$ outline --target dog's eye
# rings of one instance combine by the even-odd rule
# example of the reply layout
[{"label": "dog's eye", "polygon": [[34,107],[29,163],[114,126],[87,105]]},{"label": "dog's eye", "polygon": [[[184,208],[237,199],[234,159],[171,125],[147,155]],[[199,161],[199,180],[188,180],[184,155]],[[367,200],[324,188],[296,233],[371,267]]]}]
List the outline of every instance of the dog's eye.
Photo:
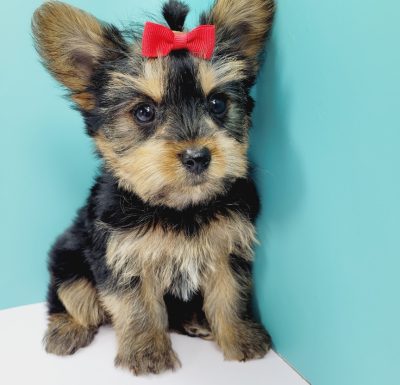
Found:
[{"label": "dog's eye", "polygon": [[227,108],[227,101],[225,96],[221,94],[217,94],[212,96],[211,96],[208,103],[209,105],[209,109],[211,113],[220,118],[224,116],[226,112]]},{"label": "dog's eye", "polygon": [[155,118],[155,107],[151,104],[145,103],[141,103],[134,111],[134,115],[136,119],[139,123],[148,123],[152,122]]}]

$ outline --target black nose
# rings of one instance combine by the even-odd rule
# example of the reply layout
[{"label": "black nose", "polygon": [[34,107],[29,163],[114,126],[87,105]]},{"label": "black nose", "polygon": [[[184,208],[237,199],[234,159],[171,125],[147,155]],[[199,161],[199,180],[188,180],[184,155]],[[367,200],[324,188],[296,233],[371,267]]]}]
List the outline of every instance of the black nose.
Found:
[{"label": "black nose", "polygon": [[210,163],[211,159],[211,151],[205,147],[200,149],[189,149],[184,152],[181,156],[181,160],[186,169],[194,174],[199,175],[205,171],[208,167]]}]

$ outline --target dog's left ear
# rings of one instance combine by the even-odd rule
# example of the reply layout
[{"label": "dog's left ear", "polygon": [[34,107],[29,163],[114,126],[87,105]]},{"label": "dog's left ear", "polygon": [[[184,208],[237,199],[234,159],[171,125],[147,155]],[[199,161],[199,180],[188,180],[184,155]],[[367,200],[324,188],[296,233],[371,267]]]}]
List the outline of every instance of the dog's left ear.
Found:
[{"label": "dog's left ear", "polygon": [[42,58],[44,64],[53,76],[69,90],[71,98],[81,110],[89,110],[93,108],[94,99],[90,92],[92,76],[101,63],[114,60],[123,55],[128,49],[126,43],[120,33],[115,27],[103,24],[90,14],[67,4],[57,1],[47,1],[35,11],[32,21],[32,29],[37,49]]},{"label": "dog's left ear", "polygon": [[217,38],[216,55],[224,56],[238,53],[249,59],[257,59],[263,48],[264,42],[271,27],[274,11],[274,0],[216,0],[212,9],[208,13],[201,15],[201,24],[213,24],[216,26]]}]

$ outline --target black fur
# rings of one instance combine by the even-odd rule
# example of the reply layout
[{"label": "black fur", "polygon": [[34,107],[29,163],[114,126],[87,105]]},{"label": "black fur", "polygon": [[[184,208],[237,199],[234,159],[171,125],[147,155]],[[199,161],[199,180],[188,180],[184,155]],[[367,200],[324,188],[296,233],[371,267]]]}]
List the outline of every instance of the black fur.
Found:
[{"label": "black fur", "polygon": [[[207,96],[203,94],[192,56],[184,51],[177,51],[170,54],[171,63],[166,84],[174,84],[174,87],[167,87],[167,91],[162,102],[158,107],[159,111],[158,118],[153,125],[140,133],[143,140],[152,134],[157,125],[162,124],[167,118],[172,122],[168,137],[172,140],[187,140],[203,134],[204,130],[199,123],[199,116],[207,114]],[[132,64],[132,59],[121,54],[119,58],[113,61],[100,64],[93,75],[90,90],[95,96],[97,104],[96,108],[90,111],[81,110],[84,117],[88,134],[92,136],[96,134],[101,127],[113,121],[120,108],[135,97],[142,96],[145,100],[146,96],[138,95],[132,87],[121,88],[110,99],[109,72],[114,71],[124,72],[135,77],[137,71]],[[250,72],[244,81],[231,81],[213,90],[210,94],[222,94],[235,103],[238,113],[244,116],[250,116],[252,112],[254,103],[248,92],[254,82]],[[225,117],[221,119],[211,116],[214,121],[230,135],[240,142],[247,136],[247,132],[243,128],[242,122]]]},{"label": "black fur", "polygon": [[180,1],[174,0],[170,0],[163,5],[162,12],[163,16],[171,29],[177,31],[183,31],[185,20],[189,11],[189,7],[184,3]]},{"label": "black fur", "polygon": [[[228,189],[226,194],[218,196],[212,201],[206,204],[188,207],[182,210],[178,210],[164,206],[152,206],[142,201],[137,195],[119,188],[117,180],[108,172],[104,171],[97,179],[86,204],[79,212],[72,226],[62,235],[58,238],[50,253],[49,268],[52,279],[47,296],[50,314],[66,312],[56,293],[60,284],[80,278],[85,278],[100,288],[109,291],[121,290],[116,279],[109,270],[105,261],[105,252],[109,231],[104,227],[95,225],[99,221],[114,229],[140,229],[144,232],[150,228],[160,224],[166,231],[181,232],[190,237],[198,233],[203,225],[208,223],[217,216],[227,215],[228,210],[236,212],[246,216],[254,223],[260,208],[260,204],[255,185],[251,178],[236,180]],[[181,325],[191,317],[194,310],[200,320],[205,317],[202,311],[202,298],[196,293],[187,303],[167,293],[165,297],[171,323],[171,329],[187,333]],[[239,275],[250,274],[250,264],[237,257],[231,256],[231,265],[234,272]],[[134,286],[140,282],[139,278],[135,278],[130,284]]]}]

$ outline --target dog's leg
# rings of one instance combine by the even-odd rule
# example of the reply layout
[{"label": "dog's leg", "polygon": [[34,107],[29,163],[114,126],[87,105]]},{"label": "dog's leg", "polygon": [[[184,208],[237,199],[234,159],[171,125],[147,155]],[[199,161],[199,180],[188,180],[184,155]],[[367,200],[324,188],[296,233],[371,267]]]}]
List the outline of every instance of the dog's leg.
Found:
[{"label": "dog's leg", "polygon": [[74,353],[79,349],[89,345],[92,341],[98,329],[97,327],[93,326],[88,327],[80,325],[67,313],[60,313],[58,314],[53,314],[49,316],[49,321],[47,330],[43,340],[47,352],[58,355],[70,355]]},{"label": "dog's leg", "polygon": [[83,277],[77,280],[59,285],[58,290],[51,286],[49,291],[56,290],[53,301],[59,301],[60,308],[56,312],[50,311],[48,327],[45,335],[43,341],[47,352],[59,355],[68,355],[72,354],[77,350],[90,344],[94,337],[100,324],[105,320],[105,315],[98,301],[97,292],[90,282]]},{"label": "dog's leg", "polygon": [[155,280],[147,278],[142,280],[130,293],[122,292],[102,293],[102,300],[107,310],[110,314],[116,331],[118,342],[118,352],[115,361],[116,366],[127,368],[135,374],[159,373],[169,369],[173,370],[181,365],[172,347],[170,339],[167,333],[168,325],[167,313],[162,293],[156,288],[157,284]]},{"label": "dog's leg", "polygon": [[89,344],[93,339],[99,326],[105,321],[106,315],[99,301],[98,293],[94,285],[94,280],[89,266],[84,256],[87,242],[85,226],[85,210],[81,210],[74,224],[61,235],[52,248],[50,253],[49,268],[51,276],[47,299],[49,318],[48,328],[43,340],[47,352],[59,355],[66,355],[73,354],[76,350]]},{"label": "dog's leg", "polygon": [[204,310],[211,327],[212,332],[215,339],[223,351],[225,359],[242,361],[264,357],[270,346],[270,337],[263,327],[259,324],[248,318],[246,312],[250,282],[250,277],[238,277],[232,270],[229,261],[229,256],[221,261],[220,265],[209,275],[208,280],[203,288],[204,294]]}]

